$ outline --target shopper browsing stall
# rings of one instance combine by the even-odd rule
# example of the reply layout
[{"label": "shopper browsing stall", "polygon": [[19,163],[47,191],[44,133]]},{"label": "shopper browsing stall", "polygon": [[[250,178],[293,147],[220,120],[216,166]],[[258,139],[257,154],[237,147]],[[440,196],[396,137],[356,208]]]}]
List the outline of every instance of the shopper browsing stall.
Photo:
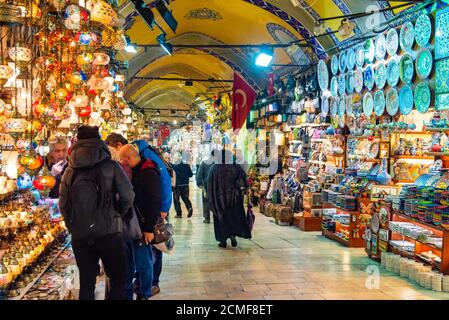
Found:
[{"label": "shopper browsing stall", "polygon": [[68,144],[67,140],[63,137],[57,137],[55,141],[50,144],[50,151],[45,160],[47,168],[51,171],[52,176],[57,180],[55,185],[50,192],[49,197],[54,199],[59,198],[59,188],[62,177],[64,173],[68,166]]},{"label": "shopper browsing stall", "polygon": [[174,155],[174,162],[172,166],[176,174],[176,185],[174,191],[174,202],[176,213],[177,218],[182,218],[182,210],[180,200],[181,197],[188,211],[188,218],[192,217],[193,213],[193,209],[192,204],[189,198],[189,180],[193,175],[190,165],[188,163],[187,159],[183,158],[179,152]]}]

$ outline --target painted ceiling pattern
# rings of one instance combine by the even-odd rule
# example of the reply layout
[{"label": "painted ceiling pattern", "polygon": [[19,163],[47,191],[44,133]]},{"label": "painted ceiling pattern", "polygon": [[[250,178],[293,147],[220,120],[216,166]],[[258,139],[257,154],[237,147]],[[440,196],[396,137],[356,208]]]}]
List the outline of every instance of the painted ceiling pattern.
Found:
[{"label": "painted ceiling pattern", "polygon": [[[295,47],[275,50],[275,63],[284,64],[307,65],[327,56],[326,50],[349,43],[335,34],[311,39],[317,19],[365,12],[368,6],[377,5],[380,9],[402,4],[405,2],[360,0],[230,0],[171,0],[169,6],[179,24],[177,34],[167,30],[167,41],[173,44],[191,43],[214,44],[245,44],[278,43],[306,39],[311,49]],[[129,61],[130,68],[127,76],[128,85],[133,88],[129,97],[133,101],[142,100],[141,95],[155,99],[160,106],[148,103],[153,108],[173,105],[169,93],[160,98],[156,98],[164,89],[173,90],[173,83],[164,84],[156,81],[140,81],[136,83],[132,78],[136,76],[145,76],[149,74],[149,69],[161,59],[169,65],[171,59],[165,57],[162,51],[151,47],[150,52],[140,50],[136,56],[126,56],[124,59]],[[256,70],[252,62],[253,50],[245,48],[221,50],[213,48],[200,48],[200,50],[190,50],[192,56],[199,55],[212,56],[217,68],[229,71],[224,74],[215,74],[226,80],[230,69],[239,72],[254,89],[264,88],[269,70]],[[156,44],[157,31],[152,31],[142,22],[130,1],[122,1],[121,12],[126,18],[126,30],[132,41],[141,44]],[[206,64],[211,61],[205,58],[203,64],[196,59],[185,59],[184,63],[189,67],[182,72],[166,67],[167,74],[177,74],[181,77],[190,78],[193,73],[202,74],[202,70],[209,70]],[[188,100],[193,102],[197,93],[205,88],[214,86],[214,83],[203,83],[188,89],[176,87],[176,94],[172,95],[188,107]],[[383,12],[380,23],[392,19],[404,10],[408,10],[410,15],[417,15],[416,9],[404,7],[396,10]],[[354,35],[361,35],[367,31],[366,18],[355,19]],[[341,20],[329,20],[327,31],[337,30]],[[179,51],[189,58],[189,50],[175,50],[175,56]],[[155,0],[146,0],[149,7],[154,8]],[[400,24],[406,17],[394,20],[392,24]],[[449,0],[442,0],[434,6],[449,2]],[[161,21],[160,15],[155,14],[157,20]],[[188,72],[193,69],[199,72]],[[289,71],[295,69],[290,66]],[[164,23],[164,29],[168,29]]]}]

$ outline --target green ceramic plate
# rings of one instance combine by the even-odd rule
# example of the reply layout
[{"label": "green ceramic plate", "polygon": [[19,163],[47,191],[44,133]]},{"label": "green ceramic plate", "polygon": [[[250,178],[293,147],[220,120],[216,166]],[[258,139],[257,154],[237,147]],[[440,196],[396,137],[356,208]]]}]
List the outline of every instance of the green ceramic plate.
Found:
[{"label": "green ceramic plate", "polygon": [[403,24],[400,31],[400,43],[402,50],[406,52],[411,50],[413,46],[415,37],[415,33],[413,24],[410,22],[406,22],[408,23]]},{"label": "green ceramic plate", "polygon": [[387,70],[384,64],[383,63],[379,63],[379,64],[374,71],[374,76],[376,87],[380,89],[383,89],[386,83],[387,75]]},{"label": "green ceramic plate", "polygon": [[417,44],[422,47],[426,47],[429,43],[432,35],[432,24],[429,16],[424,14],[418,17],[415,23],[415,39]]},{"label": "green ceramic plate", "polygon": [[403,115],[407,115],[410,114],[413,108],[414,100],[413,92],[412,88],[408,85],[404,85],[400,90],[399,95],[399,105],[400,111]]},{"label": "green ceramic plate", "polygon": [[414,73],[414,65],[412,56],[410,54],[406,53],[401,58],[399,64],[399,72],[400,78],[403,83],[411,83],[413,79]]},{"label": "green ceramic plate", "polygon": [[397,32],[396,29],[393,28],[388,31],[386,38],[386,49],[388,53],[390,56],[394,56],[397,52],[399,47],[399,37]]},{"label": "green ceramic plate", "polygon": [[386,107],[387,111],[390,116],[393,116],[397,114],[399,108],[398,95],[397,91],[395,88],[391,88],[387,91],[386,96]]},{"label": "green ceramic plate", "polygon": [[328,89],[329,85],[329,72],[326,64],[324,60],[320,60],[318,63],[317,69],[317,73],[318,81],[320,88],[324,91]]},{"label": "green ceramic plate", "polygon": [[385,104],[386,104],[385,100],[385,96],[383,91],[378,89],[374,95],[374,111],[377,116],[382,116],[385,110]]},{"label": "green ceramic plate", "polygon": [[364,97],[363,100],[363,113],[368,117],[370,117],[373,112],[374,108],[374,102],[372,94],[369,92],[367,92]]},{"label": "green ceramic plate", "polygon": [[374,40],[372,39],[367,39],[364,45],[365,61],[365,62],[370,63],[371,63],[374,61],[376,48],[375,47]]},{"label": "green ceramic plate", "polygon": [[420,79],[427,79],[431,73],[432,72],[433,62],[433,58],[432,54],[430,50],[426,48],[423,48],[418,52],[417,57],[415,62],[417,75]]},{"label": "green ceramic plate", "polygon": [[414,95],[414,101],[416,109],[421,113],[426,113],[428,110],[431,104],[431,91],[429,86],[427,82],[426,81],[422,81],[415,86]]},{"label": "green ceramic plate", "polygon": [[399,65],[396,60],[396,59],[393,58],[388,62],[387,67],[387,81],[390,86],[395,87],[397,84],[399,80]]}]

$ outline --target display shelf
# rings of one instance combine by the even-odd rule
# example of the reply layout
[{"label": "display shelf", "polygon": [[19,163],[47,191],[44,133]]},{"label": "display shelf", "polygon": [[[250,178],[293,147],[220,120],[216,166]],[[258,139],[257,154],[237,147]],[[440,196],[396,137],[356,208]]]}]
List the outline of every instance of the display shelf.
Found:
[{"label": "display shelf", "polygon": [[406,159],[423,160],[434,160],[434,156],[416,156],[396,155],[392,155],[391,158],[398,159]]},{"label": "display shelf", "polygon": [[316,160],[313,160],[309,161],[310,163],[322,165],[325,165],[329,162],[325,162]]},{"label": "display shelf", "polygon": [[431,132],[449,132],[449,128],[433,128],[425,127],[425,130]]},{"label": "display shelf", "polygon": [[304,124],[296,125],[288,126],[291,128],[295,128],[312,127],[326,127],[332,125],[329,123],[322,123],[318,124],[314,123],[302,123]]},{"label": "display shelf", "polygon": [[346,138],[349,139],[368,139],[373,138],[373,140],[379,141],[380,139],[379,137],[365,136],[356,136],[350,135]]},{"label": "display shelf", "polygon": [[393,215],[395,215],[399,217],[411,221],[409,222],[413,222],[425,227],[443,232],[449,232],[449,231],[440,226],[438,226],[424,222],[409,216],[401,213],[395,212],[393,212]]},{"label": "display shelf", "polygon": [[313,138],[312,137],[311,142],[326,142],[330,140],[319,138]]},{"label": "display shelf", "polygon": [[304,158],[301,154],[295,153],[289,153],[288,155],[291,157]]},{"label": "display shelf", "polygon": [[406,131],[402,132],[398,131],[396,132],[391,132],[391,134],[395,134],[400,135],[402,134],[407,135],[428,135],[432,133],[428,131]]},{"label": "display shelf", "polygon": [[343,208],[337,206],[327,202],[325,203],[323,203],[323,207],[330,209],[334,208],[335,209],[339,209],[337,210],[342,211],[346,213],[353,214],[357,214],[360,212],[357,210],[352,210],[354,211],[347,210]]},{"label": "display shelf", "polygon": [[321,226],[322,218],[320,217],[315,217],[299,216],[295,216],[294,219],[294,225],[303,231],[321,231]]},{"label": "display shelf", "polygon": [[449,156],[449,153],[437,152],[429,152],[427,153],[426,154],[426,155],[431,156]]},{"label": "display shelf", "polygon": [[325,237],[338,242],[346,246],[350,246],[350,241],[348,240],[346,240],[338,236],[334,233],[326,229],[322,229],[322,232]]},{"label": "display shelf", "polygon": [[301,143],[304,141],[300,140],[289,140],[290,143]]},{"label": "display shelf", "polygon": [[67,248],[71,242],[67,239],[66,242],[62,247],[50,260],[44,267],[40,273],[25,287],[19,290],[20,294],[16,297],[11,298],[8,300],[21,300],[26,294],[42,276],[49,268],[54,262]]},{"label": "display shelf", "polygon": [[438,248],[437,246],[427,243],[421,241],[417,239],[414,239],[409,236],[402,234],[402,233],[390,230],[392,233],[396,234],[401,237],[405,238],[410,241],[414,241],[415,242],[433,249],[438,251],[441,252],[442,252],[442,248]]},{"label": "display shelf", "polygon": [[309,173],[308,177],[312,179],[317,179],[317,176],[315,175],[310,175]]},{"label": "display shelf", "polygon": [[391,180],[395,183],[400,183],[411,184],[415,182],[415,180],[410,180],[396,179]]}]

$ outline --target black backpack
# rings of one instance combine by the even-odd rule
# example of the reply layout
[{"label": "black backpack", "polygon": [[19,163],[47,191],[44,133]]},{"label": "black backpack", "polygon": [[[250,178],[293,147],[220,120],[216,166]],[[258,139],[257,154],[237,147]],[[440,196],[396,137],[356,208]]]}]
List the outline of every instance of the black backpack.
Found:
[{"label": "black backpack", "polygon": [[74,239],[83,240],[89,240],[99,238],[109,234],[114,221],[113,192],[104,187],[105,178],[100,167],[101,163],[91,168],[74,169],[72,178],[70,184],[70,191],[68,194],[68,208],[69,220],[67,226]]}]

